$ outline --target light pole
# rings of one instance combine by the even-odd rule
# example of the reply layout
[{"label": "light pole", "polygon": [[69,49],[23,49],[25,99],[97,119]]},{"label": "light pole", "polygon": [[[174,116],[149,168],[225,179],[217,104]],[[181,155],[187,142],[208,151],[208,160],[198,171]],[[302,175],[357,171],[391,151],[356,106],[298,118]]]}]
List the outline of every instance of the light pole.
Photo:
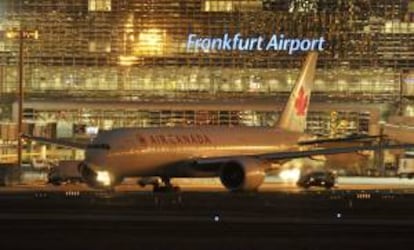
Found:
[{"label": "light pole", "polygon": [[17,163],[18,167],[21,167],[22,163],[22,140],[23,128],[22,124],[23,120],[23,100],[24,96],[23,83],[23,70],[24,61],[23,63],[24,58],[23,53],[24,43],[24,39],[23,35],[24,35],[23,29],[19,29],[19,53],[18,74],[18,132],[17,130],[18,136],[17,135],[18,142]]},{"label": "light pole", "polygon": [[17,30],[13,29],[6,33],[8,38],[18,38],[19,47],[18,56],[19,57],[18,64],[17,92],[18,109],[17,134],[17,165],[21,167],[22,159],[22,146],[23,124],[23,111],[24,89],[24,39],[29,38],[38,39],[38,30],[26,30],[21,27]]}]

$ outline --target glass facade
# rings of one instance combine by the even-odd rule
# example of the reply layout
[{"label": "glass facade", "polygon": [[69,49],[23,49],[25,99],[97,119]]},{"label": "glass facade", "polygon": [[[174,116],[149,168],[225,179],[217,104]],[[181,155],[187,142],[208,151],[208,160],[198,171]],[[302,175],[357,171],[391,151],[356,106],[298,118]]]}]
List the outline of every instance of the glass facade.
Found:
[{"label": "glass facade", "polygon": [[[414,4],[411,0],[167,0],[1,0],[0,8],[0,144],[14,145],[16,136],[16,120],[12,106],[15,102],[18,78],[19,49],[22,44],[25,101],[41,101],[53,106],[54,100],[64,100],[75,105],[80,100],[95,104],[92,108],[58,109],[25,107],[24,129],[38,135],[71,136],[84,125],[103,129],[126,127],[220,125],[267,126],[273,124],[278,115],[276,111],[250,108],[240,109],[202,109],[191,107],[179,110],[176,106],[160,109],[131,108],[125,109],[116,106],[121,101],[164,101],[191,102],[205,100],[220,104],[221,100],[255,97],[270,97],[276,101],[284,101],[298,74],[305,53],[289,53],[285,51],[236,50],[220,51],[212,49],[188,50],[187,43],[190,34],[196,34],[200,37],[221,37],[225,34],[232,36],[239,33],[243,37],[260,36],[269,37],[275,34],[293,38],[322,38],[326,40],[324,51],[320,53],[312,102],[353,103],[356,107],[344,109],[339,107],[311,111],[308,121],[308,128],[311,133],[329,136],[357,133],[369,133],[379,118],[376,110],[361,108],[365,103],[380,102],[389,108],[408,100],[400,111],[411,116],[414,109],[409,100],[414,96]],[[103,100],[115,103],[113,107],[103,108],[98,105]]]},{"label": "glass facade", "polygon": [[120,97],[135,98],[157,96],[168,97],[207,98],[232,95],[241,96],[272,94],[289,91],[300,66],[303,54],[290,55],[282,51],[188,51],[186,46],[188,35],[192,33],[205,37],[214,37],[239,33],[243,36],[283,34],[287,37],[309,38],[324,37],[326,41],[325,51],[320,55],[315,91],[339,97],[354,94],[392,99],[399,94],[405,81],[401,81],[402,76],[414,68],[414,14],[412,0],[353,0],[347,1],[325,0],[173,0],[5,0],[0,2],[0,95],[4,98],[12,96],[16,89],[18,53],[18,30],[36,34],[24,39],[24,68],[25,90],[28,97],[70,97],[97,98]]}]

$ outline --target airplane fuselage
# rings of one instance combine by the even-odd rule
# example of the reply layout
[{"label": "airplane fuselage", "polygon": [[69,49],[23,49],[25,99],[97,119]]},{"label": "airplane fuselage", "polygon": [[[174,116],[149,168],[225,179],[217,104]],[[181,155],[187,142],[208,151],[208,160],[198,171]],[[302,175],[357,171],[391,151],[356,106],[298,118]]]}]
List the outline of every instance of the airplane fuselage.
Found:
[{"label": "airplane fuselage", "polygon": [[[92,145],[105,145],[100,148],[88,148],[85,153],[85,163],[97,172],[105,170],[122,177],[133,176],[146,176],[161,175],[165,169],[181,163],[199,159],[219,157],[256,155],[264,153],[297,149],[297,141],[305,135],[303,133],[291,132],[275,128],[229,127],[206,127],[190,128],[129,128],[117,129],[100,133],[94,141]],[[187,175],[175,170],[177,177]]]}]

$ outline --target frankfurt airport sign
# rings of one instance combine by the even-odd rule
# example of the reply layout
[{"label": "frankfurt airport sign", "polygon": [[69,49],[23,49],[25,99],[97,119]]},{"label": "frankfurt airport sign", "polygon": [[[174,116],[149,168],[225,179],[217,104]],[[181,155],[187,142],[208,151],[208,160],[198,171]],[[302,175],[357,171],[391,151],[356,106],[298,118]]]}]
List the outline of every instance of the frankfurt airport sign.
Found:
[{"label": "frankfurt airport sign", "polygon": [[278,35],[274,34],[268,39],[262,36],[250,37],[241,37],[240,33],[231,36],[227,33],[220,37],[201,37],[196,34],[189,34],[187,41],[187,52],[198,51],[288,51],[289,54],[299,51],[310,51],[314,50],[323,51],[325,40],[323,37],[317,39],[295,38],[287,38],[282,34]]}]

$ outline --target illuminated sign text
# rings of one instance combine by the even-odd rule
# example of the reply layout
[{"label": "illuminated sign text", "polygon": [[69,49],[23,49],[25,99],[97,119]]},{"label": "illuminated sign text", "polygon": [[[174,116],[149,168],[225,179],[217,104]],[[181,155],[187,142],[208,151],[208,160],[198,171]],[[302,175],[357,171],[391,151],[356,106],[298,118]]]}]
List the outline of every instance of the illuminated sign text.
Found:
[{"label": "illuminated sign text", "polygon": [[262,36],[252,37],[242,37],[240,33],[231,36],[227,33],[220,37],[200,37],[196,34],[189,34],[187,41],[187,52],[196,51],[194,52],[201,51],[207,52],[212,51],[236,51],[234,50],[243,51],[288,51],[289,54],[299,51],[313,51],[311,50],[323,51],[325,40],[322,36],[316,39],[298,38],[288,38],[282,34],[278,35],[274,34],[268,39]]}]

